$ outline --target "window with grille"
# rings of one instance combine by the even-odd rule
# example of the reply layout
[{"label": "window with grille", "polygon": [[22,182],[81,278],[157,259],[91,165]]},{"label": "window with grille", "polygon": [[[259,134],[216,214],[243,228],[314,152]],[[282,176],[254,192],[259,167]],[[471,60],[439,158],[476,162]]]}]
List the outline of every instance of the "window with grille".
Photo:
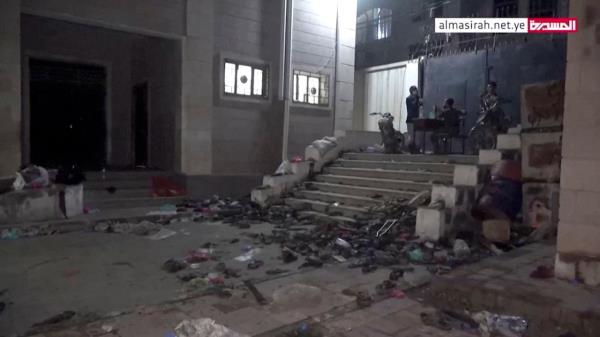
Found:
[{"label": "window with grille", "polygon": [[529,7],[529,17],[557,17],[557,11],[558,0],[530,0]]},{"label": "window with grille", "polygon": [[329,75],[317,74],[295,70],[293,77],[293,101],[297,103],[302,103],[314,105],[329,106]]},{"label": "window with grille", "polygon": [[494,9],[495,17],[518,17],[518,0],[494,0]]},{"label": "window with grille", "polygon": [[268,94],[268,70],[266,66],[259,66],[240,63],[229,60],[225,61],[224,76],[224,90],[225,94],[234,95],[255,97],[266,98]]},{"label": "window with grille", "polygon": [[357,19],[357,43],[365,43],[371,41],[386,39],[391,36],[392,22],[392,10],[384,8],[372,8],[360,15]]}]

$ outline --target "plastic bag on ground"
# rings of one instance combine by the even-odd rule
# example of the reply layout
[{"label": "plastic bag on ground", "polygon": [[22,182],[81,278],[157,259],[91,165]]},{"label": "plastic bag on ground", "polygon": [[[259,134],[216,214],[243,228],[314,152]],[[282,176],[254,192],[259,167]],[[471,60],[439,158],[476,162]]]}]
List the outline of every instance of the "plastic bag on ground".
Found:
[{"label": "plastic bag on ground", "polygon": [[16,177],[14,181],[12,186],[13,188],[13,190],[18,191],[22,190],[25,186],[25,181],[23,177],[20,173],[16,173]]},{"label": "plastic bag on ground", "polygon": [[276,175],[282,175],[293,174],[292,168],[290,163],[288,160],[284,160],[280,165],[275,172]]},{"label": "plastic bag on ground", "polygon": [[31,165],[20,171],[20,175],[25,182],[25,187],[32,188],[40,188],[48,186],[50,182],[49,177],[48,171],[44,168],[40,166]]},{"label": "plastic bag on ground", "polygon": [[321,155],[322,156],[337,146],[337,139],[334,137],[323,137],[325,138],[319,140],[315,140],[312,144],[312,146],[318,150]]},{"label": "plastic bag on ground", "polygon": [[175,330],[177,337],[249,337],[249,336],[238,333],[229,329],[224,326],[217,324],[214,320],[205,318],[203,319],[189,320],[185,320],[178,324]]},{"label": "plastic bag on ground", "polygon": [[479,327],[480,331],[484,337],[492,336],[515,337],[522,337],[528,329],[528,322],[522,317],[516,316],[502,315],[491,313],[487,311],[483,311],[474,314],[472,318],[479,323]]}]

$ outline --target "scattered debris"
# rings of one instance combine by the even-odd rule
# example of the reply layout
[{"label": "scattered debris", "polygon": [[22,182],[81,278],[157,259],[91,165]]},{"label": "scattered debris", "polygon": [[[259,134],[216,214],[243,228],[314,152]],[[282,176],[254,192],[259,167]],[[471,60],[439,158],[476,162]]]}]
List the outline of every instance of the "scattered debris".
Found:
[{"label": "scattered debris", "polygon": [[528,328],[528,322],[522,317],[516,316],[502,315],[491,313],[487,311],[482,311],[472,315],[472,318],[479,323],[479,329],[483,337],[493,336],[494,334],[506,337],[522,337]]},{"label": "scattered debris", "polygon": [[245,280],[243,283],[249,290],[253,295],[257,301],[260,305],[265,305],[269,303],[266,299],[254,285],[250,280]]},{"label": "scattered debris", "polygon": [[116,332],[116,330],[114,326],[105,324],[101,326],[101,330],[106,333],[112,333]]},{"label": "scattered debris", "polygon": [[158,232],[152,235],[147,236],[148,239],[157,241],[159,240],[163,240],[173,236],[177,234],[178,233],[174,231],[166,228],[161,228]]},{"label": "scattered debris", "polygon": [[390,294],[390,297],[399,299],[403,299],[407,296],[406,295],[401,289],[393,289]]},{"label": "scattered debris", "polygon": [[178,324],[175,328],[176,337],[249,337],[238,333],[218,324],[213,319],[202,318],[204,319],[189,320],[185,320]]},{"label": "scattered debris", "polygon": [[356,302],[359,308],[363,308],[371,306],[373,302],[373,299],[368,293],[363,291],[359,291],[356,295]]},{"label": "scattered debris", "polygon": [[428,313],[422,312],[420,315],[421,321],[423,324],[429,326],[437,328],[441,330],[448,331],[452,330],[452,327],[451,327],[449,322],[442,316],[437,314],[437,312],[435,313]]},{"label": "scattered debris", "polygon": [[17,229],[16,228],[13,228],[9,229],[5,229],[1,231],[0,238],[3,240],[14,240],[19,238],[19,234]]},{"label": "scattered debris", "polygon": [[37,323],[35,323],[32,327],[37,328],[49,325],[53,325],[69,320],[75,316],[77,312],[73,311],[68,310],[70,311],[65,311],[61,313],[51,317],[41,322]]},{"label": "scattered debris", "polygon": [[540,279],[549,279],[554,277],[554,270],[552,266],[539,265],[530,275],[531,278]]},{"label": "scattered debris", "polygon": [[461,239],[456,239],[453,246],[453,251],[455,256],[459,258],[463,258],[469,255],[471,252],[469,245],[463,240]]},{"label": "scattered debris", "polygon": [[182,270],[187,268],[188,264],[184,261],[179,260],[175,259],[168,259],[163,265],[163,269],[170,273],[175,273]]},{"label": "scattered debris", "polygon": [[194,263],[200,263],[205,262],[209,260],[213,251],[212,249],[208,248],[200,248],[189,252],[188,253],[185,257],[185,261],[189,264]]},{"label": "scattered debris", "polygon": [[397,285],[394,281],[389,280],[385,280],[381,283],[376,285],[376,293],[383,296],[384,295],[386,296],[391,294],[391,291],[395,289]]},{"label": "scattered debris", "polygon": [[290,263],[296,261],[298,258],[298,256],[290,249],[286,247],[285,246],[282,250],[282,259],[285,264]]},{"label": "scattered debris", "polygon": [[264,265],[264,262],[261,260],[253,260],[249,262],[247,268],[250,270],[254,270],[259,268]]},{"label": "scattered debris", "polygon": [[233,259],[240,262],[244,262],[249,261],[254,259],[255,255],[256,255],[261,251],[260,248],[250,248],[252,249],[248,250],[243,254]]}]

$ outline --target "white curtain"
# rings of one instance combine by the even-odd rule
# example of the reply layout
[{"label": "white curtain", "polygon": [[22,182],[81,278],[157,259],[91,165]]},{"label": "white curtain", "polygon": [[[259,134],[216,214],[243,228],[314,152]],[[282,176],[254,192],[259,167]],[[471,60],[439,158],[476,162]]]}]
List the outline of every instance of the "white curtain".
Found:
[{"label": "white curtain", "polygon": [[379,116],[369,116],[369,113],[375,112],[379,112],[383,113],[388,112],[394,116],[394,127],[398,130],[405,132],[406,128],[406,116],[403,108],[408,88],[404,88],[406,67],[399,67],[380,71],[368,72],[365,75],[365,120],[364,124],[367,131],[379,131],[378,124]]}]

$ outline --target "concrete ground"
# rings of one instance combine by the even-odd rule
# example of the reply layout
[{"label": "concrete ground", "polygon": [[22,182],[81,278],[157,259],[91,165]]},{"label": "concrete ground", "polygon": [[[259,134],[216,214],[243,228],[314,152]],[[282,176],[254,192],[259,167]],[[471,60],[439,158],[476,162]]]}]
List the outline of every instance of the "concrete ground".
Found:
[{"label": "concrete ground", "polygon": [[[250,234],[271,233],[272,224],[255,224],[249,229],[239,229],[223,223],[178,222],[167,227],[178,233],[174,236],[157,242],[137,235],[84,232],[0,242],[0,301],[6,303],[6,308],[0,314],[0,336],[26,335],[28,331],[35,332],[37,337],[102,336],[139,337],[170,337],[176,324],[187,319],[210,318],[236,331],[252,336],[279,337],[298,327],[301,322],[308,322],[312,329],[322,331],[323,335],[344,337],[381,336],[415,337],[424,336],[479,336],[479,332],[462,330],[443,331],[423,324],[419,315],[449,304],[458,309],[466,299],[476,309],[499,310],[528,317],[536,328],[552,320],[538,317],[535,305],[551,303],[538,299],[528,300],[529,308],[521,302],[513,301],[513,305],[501,305],[504,297],[497,295],[498,291],[523,296],[523,283],[540,290],[540,297],[557,292],[569,302],[551,302],[563,317],[546,324],[545,337],[557,337],[566,330],[576,331],[571,323],[575,321],[581,326],[593,324],[570,313],[569,308],[579,303],[580,311],[598,307],[599,292],[558,281],[531,281],[527,275],[536,264],[551,262],[552,247],[534,245],[494,259],[489,259],[474,265],[462,267],[443,277],[435,277],[432,287],[418,288],[431,280],[424,268],[419,266],[397,285],[408,293],[406,298],[375,297],[375,304],[366,308],[358,308],[353,292],[361,290],[374,294],[375,286],[388,278],[389,270],[381,269],[364,275],[359,269],[349,269],[345,264],[327,264],[322,268],[298,268],[304,259],[286,265],[279,259],[280,251],[278,244],[260,245]],[[173,274],[161,270],[162,262],[173,257],[183,257],[187,252],[201,247],[208,242],[215,244],[214,261],[204,262],[197,271],[213,271],[219,261],[241,272],[241,277],[224,280],[231,288],[229,297],[202,294],[206,287],[191,290]],[[30,331],[31,325],[69,309],[78,313],[73,320],[53,325],[49,331]],[[255,256],[266,264],[257,270],[247,270],[247,263],[233,260],[249,245],[262,250]],[[267,305],[260,305],[241,282],[246,279],[253,279],[258,289],[267,299]],[[283,268],[290,272],[279,275],[266,275],[266,269]],[[522,284],[520,289],[511,283],[511,279]],[[457,304],[447,298],[463,299]]]},{"label": "concrete ground", "polygon": [[[186,297],[181,283],[174,275],[161,270],[162,263],[170,258],[184,256],[189,251],[197,249],[207,242],[216,244],[214,257],[232,267],[241,269],[244,277],[265,277],[264,270],[249,271],[245,268],[247,263],[236,262],[233,258],[242,254],[242,247],[254,242],[244,233],[271,233],[272,226],[267,224],[255,225],[249,230],[240,230],[225,224],[188,222],[172,224],[168,228],[178,233],[173,237],[158,241],[130,234],[111,234],[91,232],[77,232],[60,235],[0,242],[0,289],[9,289],[2,300],[12,302],[0,316],[0,332],[23,332],[32,324],[66,310],[74,310],[78,312],[104,313],[121,310],[143,304],[151,304]],[[258,257],[273,264],[280,264],[274,260],[279,253],[278,246],[270,245],[263,248]],[[217,261],[208,261],[201,267],[207,270],[213,268]],[[232,238],[239,238],[239,243],[229,244]],[[300,262],[286,267],[295,270]]]}]

